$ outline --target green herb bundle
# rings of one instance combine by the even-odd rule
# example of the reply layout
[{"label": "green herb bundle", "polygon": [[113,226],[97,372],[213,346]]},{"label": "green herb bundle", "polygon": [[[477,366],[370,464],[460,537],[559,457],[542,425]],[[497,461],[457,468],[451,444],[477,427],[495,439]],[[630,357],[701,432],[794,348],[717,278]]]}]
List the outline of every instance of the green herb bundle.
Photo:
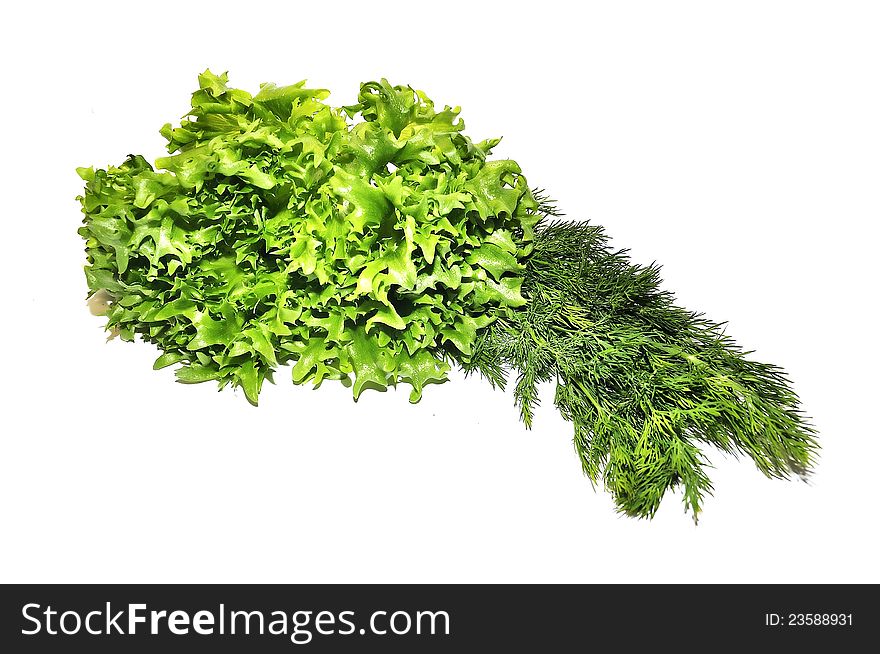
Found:
[{"label": "green herb bundle", "polygon": [[81,198],[87,253],[86,275],[93,307],[108,315],[107,328],[127,341],[138,335],[161,349],[155,368],[179,364],[178,380],[239,386],[255,405],[263,382],[281,365],[292,364],[292,381],[317,385],[330,378],[353,386],[355,400],[363,390],[408,383],[415,403],[427,384],[443,382],[452,361],[503,387],[510,372],[516,374],[516,397],[524,423],[530,427],[539,382],[556,381],[555,406],[574,424],[576,450],[591,481],[604,483],[624,513],[653,516],[666,489],[682,486],[686,505],[696,517],[711,486],[701,448],[706,443],[733,454],[747,453],[768,476],[806,475],[817,445],[784,374],[774,366],[753,362],[712,322],[676,306],[670,294],[660,289],[658,268],[633,266],[623,252],[612,251],[598,226],[556,220],[553,205],[531,189],[515,161],[488,159],[497,139],[475,143],[465,135],[458,107],[438,111],[424,93],[383,81],[362,84],[356,104],[336,109],[324,103],[326,90],[264,84],[256,95],[228,87],[226,76],[205,72],[181,126],[161,128],[171,154],[152,165],[138,155],[105,170],[78,169],[87,186]]},{"label": "green herb bundle", "polygon": [[[780,368],[751,360],[721,331],[721,326],[675,305],[672,295],[660,289],[659,268],[633,266],[624,252],[612,251],[600,226],[556,221],[540,224],[525,272],[523,291],[528,305],[499,317],[480,337],[473,358],[462,363],[466,370],[477,370],[503,388],[509,369],[517,374],[515,394],[524,424],[531,425],[539,381],[556,381],[555,405],[574,426],[574,445],[585,472],[593,482],[602,482],[625,514],[652,517],[667,489],[682,486],[685,505],[698,516],[704,495],[712,490],[701,448],[705,443],[731,454],[747,454],[767,476],[807,475],[815,448],[814,433],[799,411],[797,399]],[[546,215],[554,211],[544,204]]]}]

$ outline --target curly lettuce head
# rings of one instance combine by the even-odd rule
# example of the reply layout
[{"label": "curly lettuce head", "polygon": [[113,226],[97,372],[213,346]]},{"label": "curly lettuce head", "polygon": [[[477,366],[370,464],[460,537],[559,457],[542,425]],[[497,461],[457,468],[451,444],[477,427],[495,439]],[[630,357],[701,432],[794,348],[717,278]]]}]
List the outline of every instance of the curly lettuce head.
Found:
[{"label": "curly lettuce head", "polygon": [[154,367],[183,363],[176,375],[183,383],[213,380],[241,387],[255,404],[262,384],[280,364],[293,363],[293,382],[320,384],[325,378],[352,382],[355,399],[367,387],[382,389],[402,381],[412,385],[411,401],[418,401],[425,384],[445,381],[449,358],[468,361],[477,333],[502,312],[523,304],[521,273],[537,219],[537,204],[516,162],[486,160],[497,139],[475,143],[464,134],[458,107],[438,111],[423,92],[383,81],[361,84],[357,104],[336,109],[326,104],[327,90],[264,84],[256,95],[227,87],[227,76],[205,72],[180,127],[166,125],[161,131],[171,155],[157,160],[155,169],[140,155],[105,170],[79,169],[87,187],[80,199],[85,217],[80,233],[87,242],[86,276],[90,290],[112,300],[106,308],[108,329],[129,341],[137,334],[163,350]]}]

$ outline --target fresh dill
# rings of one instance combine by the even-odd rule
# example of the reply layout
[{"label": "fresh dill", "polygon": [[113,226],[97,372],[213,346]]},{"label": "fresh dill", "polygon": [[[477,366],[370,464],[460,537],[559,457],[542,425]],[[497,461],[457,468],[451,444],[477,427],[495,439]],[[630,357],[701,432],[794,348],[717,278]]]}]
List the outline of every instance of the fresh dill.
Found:
[{"label": "fresh dill", "polygon": [[540,382],[556,381],[555,406],[574,425],[574,446],[587,476],[610,491],[619,510],[631,516],[653,517],[667,489],[681,488],[686,509],[697,519],[705,496],[712,492],[704,449],[708,444],[733,455],[745,454],[769,477],[807,476],[817,450],[814,431],[800,409],[798,398],[781,368],[753,360],[723,332],[723,325],[677,306],[672,294],[662,289],[659,267],[633,265],[626,252],[612,250],[601,226],[555,219],[558,213],[542,194],[536,193],[546,220],[538,225],[524,274],[523,293],[529,304],[500,316],[478,339],[472,360],[461,363],[467,372],[478,371],[496,385],[505,387],[508,369],[515,372],[515,397],[525,426],[531,426]]}]

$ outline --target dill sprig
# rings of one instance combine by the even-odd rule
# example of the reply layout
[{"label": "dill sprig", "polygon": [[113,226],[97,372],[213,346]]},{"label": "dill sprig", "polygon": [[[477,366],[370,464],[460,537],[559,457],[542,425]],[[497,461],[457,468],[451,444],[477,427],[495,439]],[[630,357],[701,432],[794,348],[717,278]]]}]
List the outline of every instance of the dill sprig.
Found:
[{"label": "dill sprig", "polygon": [[[686,508],[698,519],[704,496],[713,492],[702,447],[707,443],[729,454],[749,456],[763,473],[772,478],[806,477],[817,450],[814,431],[799,408],[799,400],[781,368],[753,360],[723,332],[723,325],[677,306],[672,294],[662,289],[659,266],[634,266],[625,250],[612,250],[601,227],[582,222],[546,221],[539,224],[524,274],[523,295],[528,298],[527,306],[504,313],[479,338],[471,361],[461,362],[466,371],[478,371],[496,385],[505,387],[508,369],[516,373],[515,397],[525,426],[531,426],[540,382],[556,381],[555,405],[574,426],[574,446],[587,476],[611,492],[619,510],[631,516],[653,517],[666,490],[680,486]],[[560,215],[544,195],[536,194],[544,217]]]}]

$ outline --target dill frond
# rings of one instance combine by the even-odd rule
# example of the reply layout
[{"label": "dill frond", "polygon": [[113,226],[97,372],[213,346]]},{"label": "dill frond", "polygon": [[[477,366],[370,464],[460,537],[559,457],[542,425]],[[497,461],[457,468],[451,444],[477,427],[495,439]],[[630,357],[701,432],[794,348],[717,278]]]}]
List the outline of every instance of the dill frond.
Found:
[{"label": "dill frond", "polygon": [[[660,267],[633,265],[625,250],[612,250],[602,228],[588,223],[546,220],[539,224],[524,275],[523,295],[529,299],[527,306],[499,317],[482,336],[465,370],[479,372],[503,388],[506,368],[516,373],[515,397],[524,423],[530,427],[541,381],[556,381],[555,406],[574,426],[574,445],[586,476],[611,492],[620,511],[632,516],[653,517],[667,489],[681,488],[686,509],[697,519],[705,496],[713,492],[703,448],[708,444],[733,455],[747,455],[766,476],[778,478],[807,475],[818,450],[814,430],[802,412],[798,398],[784,372],[776,366],[755,361],[723,332],[723,325],[677,306],[672,294],[661,288]],[[540,206],[547,216],[554,205],[538,193]]]}]

